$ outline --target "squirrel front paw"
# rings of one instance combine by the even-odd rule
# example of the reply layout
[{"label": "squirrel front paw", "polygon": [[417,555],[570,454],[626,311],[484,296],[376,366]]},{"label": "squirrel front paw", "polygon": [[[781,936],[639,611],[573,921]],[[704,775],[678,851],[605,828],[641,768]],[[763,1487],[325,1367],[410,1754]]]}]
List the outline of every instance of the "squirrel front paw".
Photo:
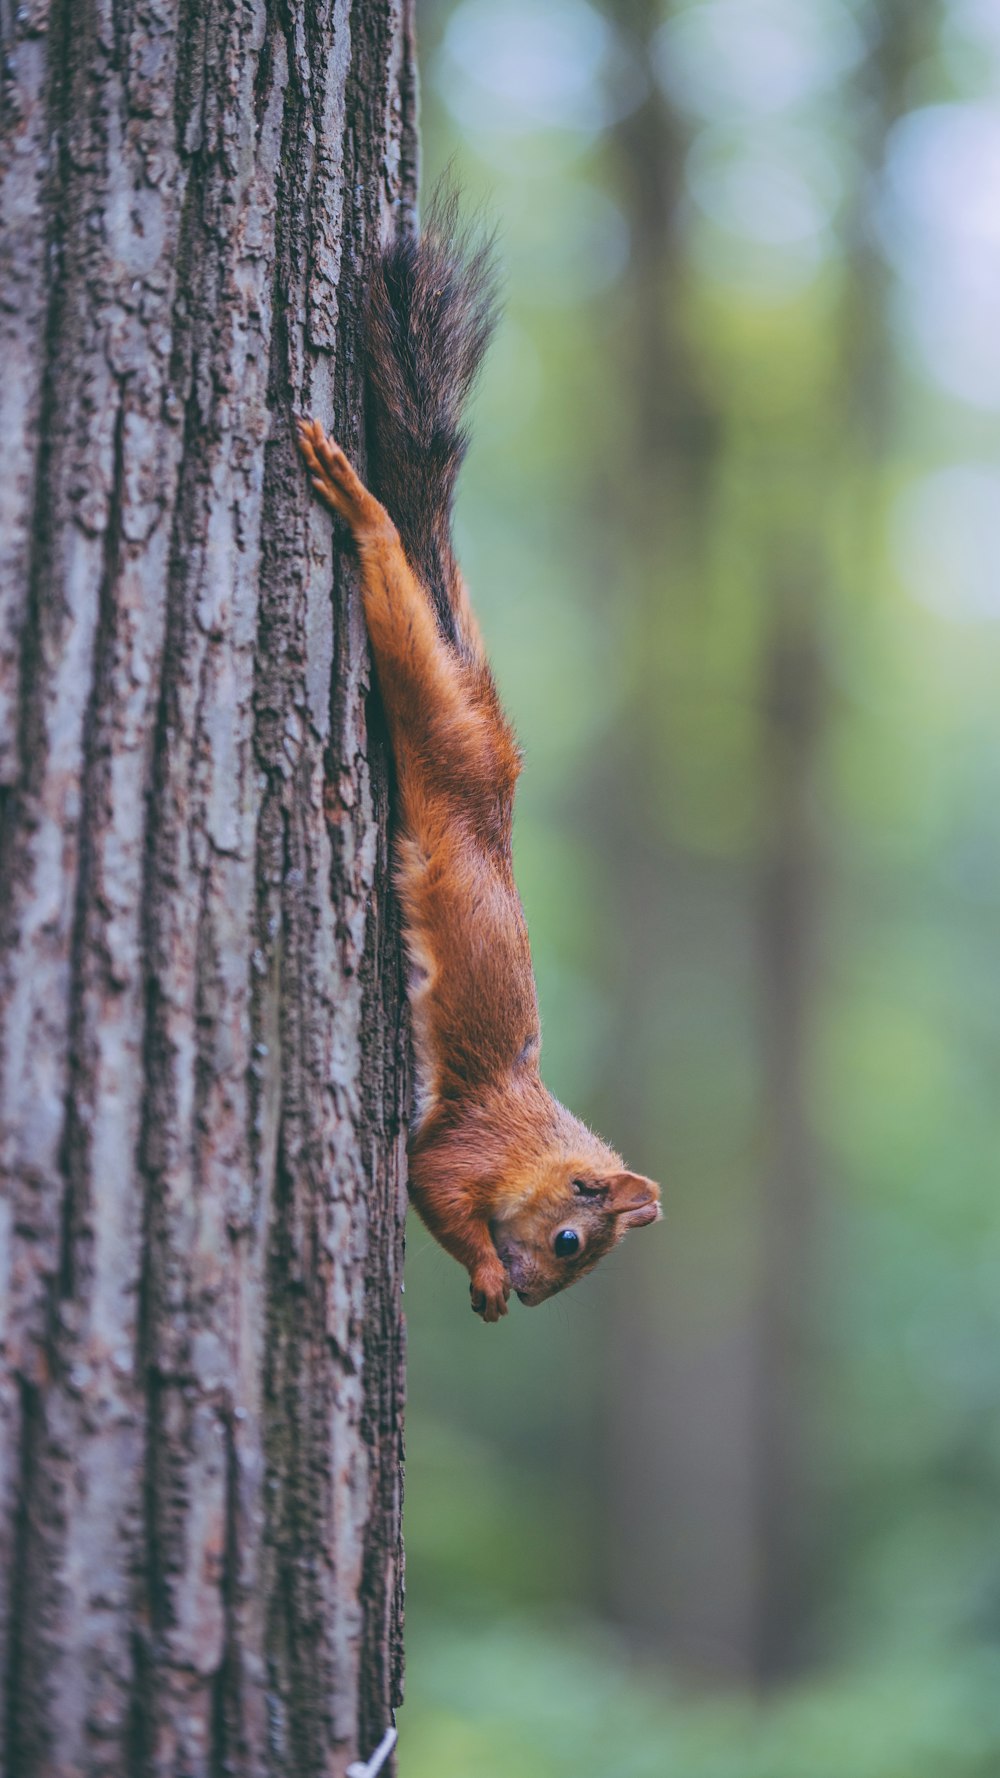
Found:
[{"label": "squirrel front paw", "polygon": [[508,1312],[507,1303],[511,1287],[510,1279],[502,1263],[497,1258],[492,1261],[484,1261],[470,1273],[470,1294],[472,1310],[487,1323],[495,1323]]}]

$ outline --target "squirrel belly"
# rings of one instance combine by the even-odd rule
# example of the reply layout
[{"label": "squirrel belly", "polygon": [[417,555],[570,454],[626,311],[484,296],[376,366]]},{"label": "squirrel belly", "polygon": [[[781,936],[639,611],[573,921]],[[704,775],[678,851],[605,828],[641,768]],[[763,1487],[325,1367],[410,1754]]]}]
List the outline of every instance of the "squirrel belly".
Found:
[{"label": "squirrel belly", "polygon": [[495,315],[489,251],[459,234],[454,196],[435,204],[422,237],[385,248],[375,270],[369,314],[369,431],[375,498],[317,420],[299,422],[299,443],[317,493],[347,523],[358,554],[366,622],[395,762],[399,806],[395,869],[408,960],[417,1108],[409,1144],[410,1192],[416,1208],[441,1245],[468,1269],[473,1310],[492,1323],[506,1313],[510,1291],[532,1306],[581,1277],[632,1228],[659,1219],[659,1188],[625,1168],[619,1156],[560,1105],[541,1083],[539,1014],[526,925],[513,874],[511,832],[520,751],[503,710],[450,542],[455,479],[466,449],[461,412],[489,342]]}]

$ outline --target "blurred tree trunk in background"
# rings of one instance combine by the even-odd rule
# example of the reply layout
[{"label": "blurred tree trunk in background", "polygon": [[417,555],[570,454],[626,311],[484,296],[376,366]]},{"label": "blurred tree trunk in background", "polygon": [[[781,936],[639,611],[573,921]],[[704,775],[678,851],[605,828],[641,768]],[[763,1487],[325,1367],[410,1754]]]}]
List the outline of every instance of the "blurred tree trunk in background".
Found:
[{"label": "blurred tree trunk in background", "polygon": [[[809,1344],[816,1287],[814,1226],[819,1164],[808,1109],[822,861],[816,848],[810,807],[824,710],[818,620],[830,584],[821,549],[807,539],[776,538],[764,566],[767,634],[762,665],[762,748],[763,833],[757,906],[757,986],[763,1148],[747,1340],[750,1378],[748,1475],[752,1589],[748,1644],[741,1667],[762,1684],[789,1674],[808,1660],[813,1549],[810,1531],[817,1495],[808,1411]],[[790,560],[782,565],[782,545],[790,549]]]},{"label": "blurred tree trunk in background", "polygon": [[[684,625],[704,571],[702,545],[717,442],[716,418],[694,380],[682,333],[684,241],[679,217],[688,137],[686,127],[660,90],[646,55],[647,92],[642,104],[619,125],[613,146],[619,193],[631,230],[619,358],[623,404],[634,419],[622,470],[614,542],[622,556],[631,635],[626,725],[616,742],[612,768],[617,783],[649,783],[664,748],[663,708],[675,691],[661,682],[662,662],[672,659],[670,628]],[[738,1417],[725,1409],[717,1354],[693,1349],[684,1335],[691,1307],[676,1300],[669,1275],[658,1292],[650,1278],[641,1292],[619,1291],[609,1356],[608,1527],[607,1573],[612,1614],[639,1638],[666,1645],[680,1661],[706,1662],[705,1645],[741,1638],[744,1555],[731,1547],[743,1524],[729,1497],[743,1470],[743,1436]],[[629,1054],[628,1028],[657,1029],[656,1005],[669,993],[669,963],[677,949],[681,867],[664,831],[660,810],[622,809],[620,799],[604,793],[597,805],[608,812],[612,907],[622,910],[623,949],[613,982],[613,1004],[621,1008],[622,1047]],[[651,1170],[658,1131],[649,1113],[661,1097],[647,1057],[630,1055],[617,1105],[608,1105],[603,1122],[628,1142],[632,1165]],[[662,14],[657,0],[632,0],[619,16],[637,53],[644,54]],[[677,1180],[665,1178],[664,1199],[670,1249],[678,1238]],[[698,1548],[691,1548],[679,1530],[698,1524]],[[649,1259],[638,1252],[630,1256],[633,1269]]]},{"label": "blurred tree trunk in background", "polygon": [[[740,790],[756,813],[742,862],[734,853],[681,869],[659,809],[625,810],[605,838],[628,947],[614,985],[633,1085],[629,1103],[607,1107],[606,1123],[637,1147],[636,1166],[652,1167],[650,1148],[678,1156],[677,1177],[665,1179],[668,1260],[645,1249],[632,1265],[661,1270],[623,1301],[611,1351],[608,1501],[612,1610],[635,1633],[666,1646],[682,1664],[762,1682],[783,1676],[807,1659],[821,1483],[811,1443],[808,1402],[818,1164],[808,1111],[808,1071],[823,874],[810,808],[824,721],[824,630],[832,601],[834,516],[823,497],[846,450],[858,460],[858,530],[870,514],[872,431],[883,428],[887,398],[881,269],[873,238],[871,190],[888,128],[901,109],[906,78],[925,48],[931,9],[902,2],[877,11],[871,54],[861,66],[857,114],[862,175],[846,221],[859,271],[844,293],[830,411],[768,415],[766,454],[738,435],[739,411],[702,393],[682,337],[686,289],[678,216],[686,148],[683,125],[651,79],[649,98],[617,131],[620,183],[632,229],[631,310],[622,367],[637,419],[624,496],[624,542],[642,579],[631,601],[634,636],[628,722],[614,765],[619,781],[648,782],[658,753],[665,783],[674,767],[669,752],[714,744],[725,718],[698,720],[699,689],[664,680],[657,664],[671,658],[670,626],[687,629],[685,660],[712,648],[711,509],[722,497],[727,451],[748,494],[743,595],[756,609],[742,683],[733,686],[748,715]],[[719,1171],[704,1182],[681,1131],[649,1126],[649,1108],[667,1102],[684,1116],[675,1082],[649,1076],[650,1058],[630,1055],[628,1029],[634,1007],[645,1003],[644,1028],[679,1000],[678,971],[697,967],[703,946],[705,983],[728,977],[728,1003],[709,1012],[719,1050],[719,1092],[733,1092],[730,1046],[751,1056],[757,1117],[747,1136],[760,1160],[755,1187],[732,1191],[729,1246],[720,1249],[726,1157],[710,1157]],[[633,0],[627,19],[637,44],[647,44],[661,13],[654,0]],[[702,388],[727,389],[722,358]],[[703,1231],[699,1201],[706,1188],[716,1199]],[[756,930],[741,930],[738,909],[749,901]],[[749,899],[737,879],[750,869],[758,887]],[[686,700],[693,717],[676,720]]]},{"label": "blurred tree trunk in background", "polygon": [[808,1067],[822,894],[822,859],[810,812],[823,729],[825,700],[824,629],[827,650],[832,644],[825,615],[834,609],[834,540],[843,520],[830,512],[822,491],[851,480],[838,470],[838,458],[849,454],[857,474],[858,499],[851,526],[854,561],[878,558],[870,529],[882,521],[876,467],[884,458],[889,427],[891,349],[884,324],[885,272],[877,244],[872,199],[889,129],[905,107],[909,73],[930,52],[936,1],[891,0],[873,14],[871,54],[863,61],[855,96],[862,171],[844,219],[854,272],[843,298],[835,402],[817,439],[788,435],[778,472],[797,495],[789,518],[763,542],[763,571],[767,615],[762,687],[765,836],[758,904],[758,971],[767,1161],[762,1177],[759,1259],[753,1332],[756,1355],[756,1493],[753,1516],[759,1553],[753,1674],[766,1682],[800,1667],[811,1650],[810,1601],[824,1542],[816,1521],[823,1491],[803,1427],[809,1370],[818,1357],[808,1351],[816,1275],[819,1158],[810,1132]]},{"label": "blurred tree trunk in background", "polygon": [[[721,1173],[700,1182],[696,1150],[664,1183],[669,1252],[658,1290],[646,1280],[638,1326],[635,1293],[621,1307],[610,1387],[614,1427],[609,1484],[615,1614],[642,1637],[665,1644],[681,1664],[749,1679],[779,1670],[801,1621],[799,1516],[807,1505],[802,1443],[801,1347],[813,1170],[801,1075],[807,1043],[813,880],[805,805],[816,735],[813,670],[797,677],[812,648],[808,631],[787,642],[784,611],[812,613],[815,587],[781,586],[781,617],[768,618],[776,564],[753,563],[743,595],[758,599],[764,740],[754,743],[761,716],[749,719],[749,758],[741,762],[764,836],[757,937],[740,918],[747,866],[727,859],[682,868],[659,810],[629,810],[614,832],[615,901],[627,908],[628,957],[614,987],[626,1030],[637,995],[648,1001],[647,1027],[680,995],[672,974],[682,964],[717,976],[720,952],[733,959],[721,973],[730,1000],[719,1021],[719,1092],[731,1091],[732,1070],[722,1046],[754,1043],[741,999],[759,1002],[759,1151],[766,1155],[756,1188],[734,1194],[728,1251],[706,1250],[699,1233],[702,1192],[718,1194],[734,1189]],[[638,620],[628,726],[616,767],[623,780],[649,781],[648,758],[714,743],[698,711],[699,689],[663,679],[657,664],[682,651],[688,660],[711,647],[711,536],[728,415],[709,394],[684,338],[685,246],[679,218],[687,143],[684,125],[651,78],[648,98],[617,132],[620,178],[633,240],[626,382],[637,416],[628,480],[627,539],[638,540]],[[636,1057],[633,1104],[607,1110],[608,1127],[627,1131],[647,1168],[652,1144],[670,1160],[672,1131],[643,1127],[644,1108],[664,1103],[664,1085],[648,1074],[651,1058]],[[629,20],[637,43],[648,44],[661,10],[650,0],[635,0]],[[750,666],[733,693],[752,712],[757,696]],[[713,772],[694,769],[693,783],[710,795]],[[684,651],[671,646],[671,632],[688,637]],[[627,749],[641,750],[630,771]]]},{"label": "blurred tree trunk in background", "polygon": [[292,414],[317,410],[362,457],[359,332],[370,259],[380,232],[411,226],[415,189],[414,65],[406,0],[367,5],[163,0],[142,7],[35,0],[4,12],[4,332],[0,759],[4,958],[0,980],[0,1584],[1,1766],[12,1774],[339,1774],[380,1739],[400,1694],[401,1287],[405,1056],[398,932],[386,893],[387,761],[354,579],[310,493],[292,442]]}]

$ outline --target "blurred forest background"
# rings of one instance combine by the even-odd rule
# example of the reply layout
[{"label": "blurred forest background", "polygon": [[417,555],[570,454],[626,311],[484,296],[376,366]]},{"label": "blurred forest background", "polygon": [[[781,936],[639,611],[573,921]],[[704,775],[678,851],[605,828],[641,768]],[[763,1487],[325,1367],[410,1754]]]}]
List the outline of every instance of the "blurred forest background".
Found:
[{"label": "blurred forest background", "polygon": [[413,1221],[408,1250],[408,1701],[401,1720],[402,1778],[994,1778],[1000,1770],[1000,652],[1000,11],[995,0],[701,0],[668,8],[656,0],[427,0],[420,9],[426,190],[447,161],[499,226],[508,308],[478,399],[458,512],[460,553],[525,754],[515,855],[540,980],[546,1083],[664,1186],[665,1224],[631,1239],[580,1289],[489,1329],[472,1319],[463,1275]]}]

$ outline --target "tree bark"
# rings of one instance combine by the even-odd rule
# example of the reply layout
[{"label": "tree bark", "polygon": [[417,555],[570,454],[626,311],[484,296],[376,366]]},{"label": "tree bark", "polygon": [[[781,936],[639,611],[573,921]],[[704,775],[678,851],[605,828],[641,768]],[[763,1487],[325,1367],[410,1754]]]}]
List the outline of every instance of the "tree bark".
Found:
[{"label": "tree bark", "polygon": [[360,328],[371,257],[380,235],[412,225],[416,175],[415,82],[408,0],[29,0],[16,11],[4,0],[3,215],[9,262],[2,281],[3,607],[0,623],[0,855],[3,949],[0,1000],[0,1767],[13,1775],[341,1774],[379,1741],[400,1698],[402,1317],[406,1049],[400,950],[387,863],[387,754],[353,569],[312,498],[293,445],[292,415],[315,409],[363,464]]}]

